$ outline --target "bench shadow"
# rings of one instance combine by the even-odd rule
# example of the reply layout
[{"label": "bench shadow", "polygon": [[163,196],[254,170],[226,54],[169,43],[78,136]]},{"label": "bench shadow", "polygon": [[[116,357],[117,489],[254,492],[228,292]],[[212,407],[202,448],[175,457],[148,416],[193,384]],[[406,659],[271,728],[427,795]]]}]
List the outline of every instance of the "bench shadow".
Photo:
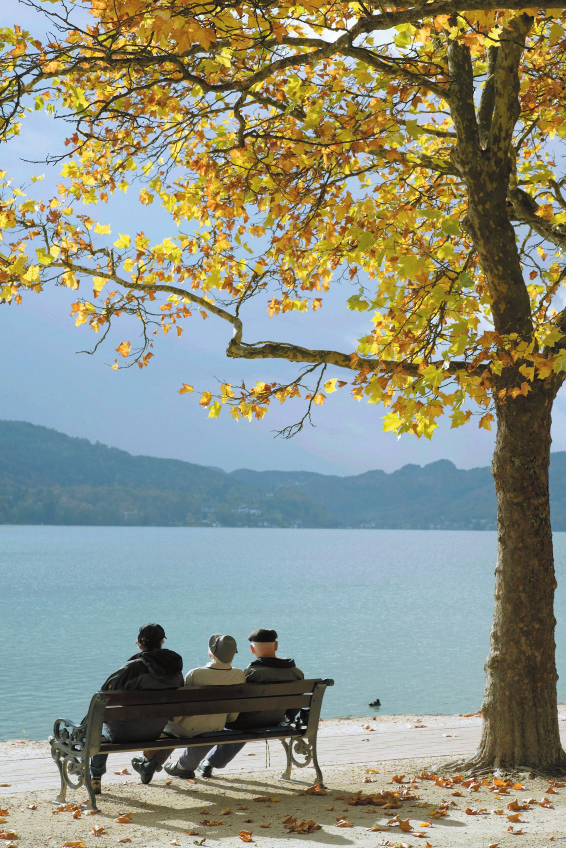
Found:
[{"label": "bench shadow", "polygon": [[[311,842],[346,846],[355,844],[355,840],[344,835],[331,833],[324,829],[333,825],[335,820],[328,822],[316,818],[322,829],[308,834],[291,833],[284,829],[281,820],[274,822],[275,827],[261,828],[259,820],[246,824],[244,817],[252,817],[255,811],[258,816],[266,813],[268,809],[273,810],[273,818],[281,818],[288,813],[288,805],[284,806],[283,801],[292,803],[295,799],[293,795],[288,795],[275,804],[280,808],[275,810],[262,804],[256,812],[253,807],[243,811],[235,809],[231,814],[223,817],[223,825],[213,827],[201,824],[201,820],[205,814],[198,808],[209,806],[221,806],[230,804],[229,794],[219,799],[218,795],[210,796],[206,793],[189,791],[182,786],[172,785],[158,788],[171,791],[176,795],[193,795],[199,803],[191,808],[176,808],[151,800],[126,799],[128,807],[135,811],[135,824],[168,832],[171,836],[186,835],[188,830],[197,831],[199,836],[220,841],[224,838],[236,838],[241,830],[253,830],[255,838],[263,832],[266,837],[285,838],[297,837],[303,840],[306,835]],[[103,797],[123,806],[125,799],[106,790]],[[109,823],[114,820],[114,814],[105,813],[103,806],[96,819],[105,820]],[[208,815],[212,819],[221,815],[219,811],[211,810]],[[233,803],[238,803],[240,799],[234,799]]]}]

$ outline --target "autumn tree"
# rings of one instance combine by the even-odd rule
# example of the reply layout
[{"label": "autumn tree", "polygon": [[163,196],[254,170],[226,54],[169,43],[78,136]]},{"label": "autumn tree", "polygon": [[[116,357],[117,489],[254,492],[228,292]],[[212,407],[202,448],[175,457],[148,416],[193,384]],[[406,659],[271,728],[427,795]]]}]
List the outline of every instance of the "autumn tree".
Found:
[{"label": "autumn tree", "polygon": [[[491,649],[487,662],[482,741],[468,767],[565,771],[566,759],[558,732],[553,600],[555,585],[548,491],[551,409],[566,374],[566,312],[562,309],[566,231],[565,175],[559,159],[566,134],[566,38],[560,8],[525,8],[515,0],[495,9],[489,0],[434,0],[389,6],[369,0],[278,0],[86,0],[76,22],[58,5],[45,8],[53,36],[43,44],[22,30],[3,30],[2,99],[4,141],[26,130],[22,121],[28,107],[44,108],[72,124],[65,148],[51,155],[62,176],[56,197],[21,191],[6,175],[0,216],[5,246],[0,257],[1,296],[8,301],[53,283],[82,291],[72,308],[78,324],[87,322],[103,341],[120,315],[140,319],[141,336],[118,345],[119,360],[148,365],[157,333],[181,332],[187,318],[200,312],[231,324],[229,358],[290,360],[298,369],[288,382],[211,386],[199,399],[210,415],[263,416],[271,401],[303,397],[302,416],[334,390],[348,385],[355,398],[386,405],[385,429],[430,437],[443,413],[455,427],[474,419],[487,428],[498,418],[493,471],[498,500],[498,551]],[[355,350],[316,350],[284,341],[254,341],[246,316],[250,299],[263,298],[270,315],[321,308],[326,290],[340,277],[350,282],[348,308],[367,315],[367,332]],[[110,234],[102,212],[91,218],[87,204],[104,203],[129,186],[142,204],[159,203],[177,227],[159,244],[148,233]]]}]

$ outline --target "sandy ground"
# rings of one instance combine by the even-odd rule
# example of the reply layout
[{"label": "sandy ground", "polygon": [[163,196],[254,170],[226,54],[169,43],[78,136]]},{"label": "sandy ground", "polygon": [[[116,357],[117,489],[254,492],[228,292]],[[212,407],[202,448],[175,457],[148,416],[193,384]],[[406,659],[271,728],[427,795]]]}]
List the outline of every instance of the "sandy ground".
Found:
[{"label": "sandy ground", "polygon": [[[285,843],[301,843],[310,846],[389,846],[393,848],[488,848],[514,846],[538,848],[566,845],[566,782],[553,782],[526,774],[507,782],[504,776],[471,782],[459,777],[444,778],[439,768],[442,760],[428,758],[339,766],[323,763],[326,791],[309,795],[307,791],[315,775],[311,769],[292,771],[297,782],[282,782],[273,770],[234,772],[212,780],[180,781],[160,772],[149,786],[141,785],[136,773],[121,775],[121,782],[105,785],[99,801],[100,812],[90,816],[80,802],[86,801],[85,789],[68,793],[69,807],[62,810],[52,803],[53,792],[37,791],[2,797],[0,815],[0,846],[24,848],[118,848],[125,843],[135,848],[202,845],[206,848],[235,848],[249,841],[261,848],[278,848]],[[321,735],[358,733],[370,720],[377,733],[419,724],[453,727],[480,720],[476,717],[432,716],[381,716],[377,719],[344,719],[321,722]],[[33,758],[46,751],[46,743],[0,742],[0,755],[5,759]]]}]

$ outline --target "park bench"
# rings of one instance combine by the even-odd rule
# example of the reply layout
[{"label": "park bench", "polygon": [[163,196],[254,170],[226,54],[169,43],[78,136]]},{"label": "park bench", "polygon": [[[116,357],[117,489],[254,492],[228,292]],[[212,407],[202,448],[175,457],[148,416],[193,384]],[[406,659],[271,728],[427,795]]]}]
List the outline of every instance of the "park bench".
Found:
[{"label": "park bench", "polygon": [[[326,688],[334,684],[333,680],[311,679],[281,683],[222,686],[190,687],[173,690],[130,690],[97,692],[92,697],[87,715],[80,725],[63,718],[55,720],[53,735],[49,737],[52,756],[60,770],[61,788],[56,803],[65,803],[67,787],[78,789],[84,785],[88,791],[90,808],[96,809],[95,795],[92,789],[89,766],[90,757],[98,753],[136,752],[140,750],[180,748],[262,740],[280,739],[286,753],[286,767],[281,777],[290,781],[292,765],[301,768],[313,764],[317,781],[322,786],[323,778],[317,759],[317,734],[322,700]],[[297,718],[292,724],[238,731],[224,730],[202,733],[197,736],[181,738],[162,735],[156,739],[145,739],[138,742],[111,742],[101,735],[103,723],[114,721],[135,721],[148,718],[220,714],[265,711],[274,709],[297,710]]]}]

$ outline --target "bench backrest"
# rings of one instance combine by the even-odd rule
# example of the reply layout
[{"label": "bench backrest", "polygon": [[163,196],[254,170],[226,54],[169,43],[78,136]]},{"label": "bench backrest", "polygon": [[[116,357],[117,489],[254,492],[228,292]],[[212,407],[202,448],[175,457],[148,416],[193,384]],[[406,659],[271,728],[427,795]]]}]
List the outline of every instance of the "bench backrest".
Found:
[{"label": "bench backrest", "polygon": [[262,684],[243,684],[227,686],[190,687],[174,690],[128,690],[98,693],[106,702],[103,721],[132,721],[141,719],[162,717],[204,715],[224,713],[264,711],[278,709],[295,709],[308,708],[317,685],[328,681],[316,680],[300,680],[282,683]]}]

